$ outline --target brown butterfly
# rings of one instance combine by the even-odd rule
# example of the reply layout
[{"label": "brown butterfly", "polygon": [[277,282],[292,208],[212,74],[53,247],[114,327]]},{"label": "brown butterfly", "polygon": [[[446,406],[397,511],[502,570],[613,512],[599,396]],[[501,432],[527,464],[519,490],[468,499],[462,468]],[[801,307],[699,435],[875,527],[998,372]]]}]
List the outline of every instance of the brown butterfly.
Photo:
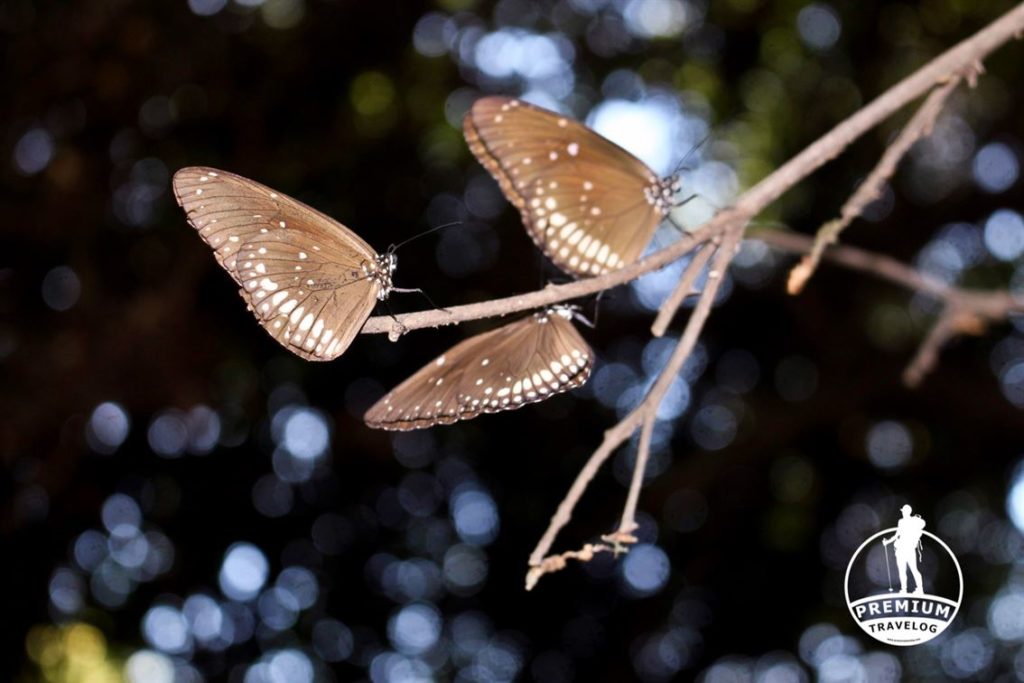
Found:
[{"label": "brown butterfly", "polygon": [[472,152],[497,181],[508,200],[520,211],[526,230],[534,241],[559,268],[576,276],[595,275],[620,268],[638,259],[662,220],[671,210],[679,185],[678,175],[660,179],[647,165],[622,148],[577,121],[515,99],[488,96],[475,102],[464,120],[464,134]]},{"label": "brown butterfly", "polygon": [[207,167],[186,167],[174,174],[173,185],[178,204],[185,210],[189,222],[213,250],[216,259],[241,287],[240,294],[263,327],[286,349],[306,359],[321,361],[332,360],[344,352],[362,327],[378,300],[385,300],[391,291],[406,291],[391,286],[397,258],[392,251],[380,255],[349,228],[298,201],[244,177]]},{"label": "brown butterfly", "polygon": [[555,306],[463,341],[418,371],[381,399],[365,413],[364,420],[369,426],[389,430],[411,430],[473,418],[482,413],[492,413],[515,409],[582,385],[590,376],[593,352],[572,323],[573,311],[569,306]]}]

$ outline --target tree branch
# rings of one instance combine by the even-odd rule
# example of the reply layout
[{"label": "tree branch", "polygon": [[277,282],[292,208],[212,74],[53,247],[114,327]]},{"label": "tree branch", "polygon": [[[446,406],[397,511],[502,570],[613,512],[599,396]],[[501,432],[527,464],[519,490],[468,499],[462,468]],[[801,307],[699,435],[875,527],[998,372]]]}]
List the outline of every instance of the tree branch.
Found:
[{"label": "tree branch", "polygon": [[[936,84],[952,77],[979,62],[993,50],[1024,31],[1024,3],[1008,12],[987,27],[938,57],[888,90],[743,194],[731,209],[721,212],[704,227],[711,231],[704,234],[704,240],[722,236],[723,245],[716,255],[713,270],[717,277],[711,277],[668,364],[640,405],[604,434],[604,440],[581,471],[531,556],[526,582],[527,588],[531,589],[544,574],[564,568],[568,559],[588,560],[596,552],[608,550],[608,546],[588,544],[583,550],[547,556],[559,530],[570,520],[573,508],[602,464],[644,421],[648,409],[656,411],[665,392],[691,350],[707,318],[723,274],[734,256],[736,247],[749,220],[789,189],[843,150],[853,141],[903,106],[931,89]],[[624,514],[620,529],[605,540],[611,540],[617,552],[622,544],[636,540],[624,528],[633,521]],[[678,246],[673,246],[648,258],[652,258]],[[638,464],[646,460],[638,456]],[[940,289],[929,284],[934,291]]]},{"label": "tree branch", "polygon": [[912,361],[905,370],[903,376],[904,382],[907,386],[916,387],[924,377],[936,364],[942,348],[957,334],[957,316],[948,305],[943,309],[938,318],[922,342]]},{"label": "tree branch", "polygon": [[[1024,313],[1024,300],[1016,298],[1007,290],[980,291],[948,285],[908,265],[888,256],[845,245],[826,248],[822,254],[824,259],[893,283],[911,291],[927,295],[943,304],[942,312],[925,338],[903,376],[906,386],[916,387],[937,362],[941,349],[955,337],[966,334],[979,335],[991,324],[1007,321],[1011,315]],[[795,253],[806,253],[814,248],[816,240],[800,234],[771,231],[757,234],[756,238],[774,247]]]},{"label": "tree branch", "polygon": [[[687,297],[698,293],[694,288],[694,284],[700,273],[714,252],[714,247],[708,244],[695,252],[693,257],[681,277],[674,290],[660,308],[656,318],[651,327],[652,336],[659,337],[663,336],[668,326]],[[717,237],[714,242],[718,242]]]},{"label": "tree branch", "polygon": [[826,247],[837,242],[842,231],[872,202],[881,196],[882,188],[895,172],[901,159],[917,141],[931,134],[935,122],[949,96],[962,80],[958,74],[931,92],[919,109],[893,142],[887,147],[879,161],[864,182],[860,184],[840,210],[840,216],[822,225],[816,235],[811,250],[790,272],[787,289],[790,294],[796,294],[800,292],[819,264],[822,253]]},{"label": "tree branch", "polygon": [[655,405],[653,410],[645,410],[641,427],[634,467],[629,489],[617,533],[631,533],[637,529],[635,514],[650,452],[650,447],[657,414],[658,405]]},{"label": "tree branch", "polygon": [[[896,259],[884,254],[875,253],[849,245],[835,245],[827,248],[823,253],[824,260],[891,282],[911,291],[924,293],[938,300],[946,300],[951,296],[954,288]],[[755,233],[752,237],[778,249],[799,254],[807,254],[813,247],[814,239],[806,235],[772,230]]]},{"label": "tree branch", "polygon": [[[915,389],[937,364],[941,350],[951,341],[959,335],[982,335],[991,323],[1005,321],[1012,312],[1019,312],[1024,309],[1024,302],[1014,301],[1006,291],[990,292],[967,292],[958,290],[949,300],[929,332],[925,337],[913,359],[903,373],[904,385]],[[1006,301],[1009,305],[996,312],[991,306],[999,306],[999,301]]]},{"label": "tree branch", "polygon": [[1018,5],[969,38],[957,44],[890,88],[874,100],[841,123],[748,191],[737,201],[736,208],[742,211],[754,208],[754,215],[812,172],[837,155],[856,139],[907,104],[930,90],[934,86],[980,62],[993,51],[1008,41],[1024,35],[1024,3]]}]

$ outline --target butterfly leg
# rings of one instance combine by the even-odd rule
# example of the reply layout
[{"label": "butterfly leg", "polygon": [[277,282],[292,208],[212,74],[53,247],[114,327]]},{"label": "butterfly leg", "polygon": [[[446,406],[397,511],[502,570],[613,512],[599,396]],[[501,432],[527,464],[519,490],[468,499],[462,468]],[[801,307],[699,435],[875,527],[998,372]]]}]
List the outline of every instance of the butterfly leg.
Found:
[{"label": "butterfly leg", "polygon": [[[674,227],[681,233],[686,234],[688,231],[682,226],[676,222],[671,212],[668,212],[666,217],[673,227]],[[673,209],[680,208],[694,199],[699,195],[694,193],[681,201],[673,204]]]},{"label": "butterfly leg", "polygon": [[706,133],[702,139],[687,152],[676,166],[673,172],[673,175],[679,174],[683,171],[690,171],[694,169],[685,166],[694,153],[701,149],[706,144],[710,137],[710,133]]},{"label": "butterfly leg", "polygon": [[450,313],[450,310],[446,308],[437,306],[432,300],[421,288],[392,288],[391,291],[401,293],[418,293],[426,299],[432,308],[448,313]]},{"label": "butterfly leg", "polygon": [[392,341],[397,341],[402,335],[407,333],[410,330],[400,322],[398,318],[391,309],[391,305],[386,298],[384,301],[384,307],[387,308],[387,313],[398,327],[398,330],[393,330],[388,334],[388,338]]},{"label": "butterfly leg", "polygon": [[592,321],[583,314],[579,306],[573,306],[573,318],[592,329],[596,329],[597,316],[599,311],[598,307],[596,304],[604,293],[603,291],[597,293],[595,299],[594,316],[594,320]]},{"label": "butterfly leg", "polygon": [[686,235],[687,231],[683,226],[676,222],[674,218],[671,214],[667,214],[667,218],[670,224],[681,234]]}]

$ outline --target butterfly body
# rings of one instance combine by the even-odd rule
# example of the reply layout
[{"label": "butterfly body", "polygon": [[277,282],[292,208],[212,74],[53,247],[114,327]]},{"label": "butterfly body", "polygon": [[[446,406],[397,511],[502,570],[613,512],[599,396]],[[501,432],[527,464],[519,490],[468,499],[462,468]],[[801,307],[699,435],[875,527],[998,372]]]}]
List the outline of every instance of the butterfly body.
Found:
[{"label": "butterfly body", "polygon": [[367,411],[364,418],[368,426],[390,430],[411,430],[473,418],[483,413],[492,413],[515,409],[582,385],[590,375],[593,354],[572,323],[572,310],[565,306],[556,306],[462,341],[422,368],[381,399]]},{"label": "butterfly body", "polygon": [[512,98],[486,97],[476,101],[464,119],[464,134],[473,154],[498,182],[505,196],[519,210],[528,235],[559,268],[576,276],[592,276],[620,268],[638,259],[662,220],[672,210],[679,187],[678,177],[659,178],[655,172],[633,155],[577,121]]},{"label": "butterfly body", "polygon": [[286,349],[308,360],[331,360],[342,354],[358,333],[377,301],[386,299],[393,288],[392,279],[397,263],[394,253],[379,254],[350,229],[305,204],[242,176],[206,167],[187,167],[176,172],[173,181],[175,194],[190,223],[213,250],[216,259],[240,287],[240,294],[261,325]]}]

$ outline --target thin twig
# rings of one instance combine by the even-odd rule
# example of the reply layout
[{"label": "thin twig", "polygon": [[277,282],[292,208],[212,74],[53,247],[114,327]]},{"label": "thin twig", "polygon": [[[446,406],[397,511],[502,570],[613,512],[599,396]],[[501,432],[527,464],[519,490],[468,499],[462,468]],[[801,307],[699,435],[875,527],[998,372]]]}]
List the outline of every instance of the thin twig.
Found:
[{"label": "thin twig", "polygon": [[[1024,298],[1015,297],[1007,290],[979,290],[949,285],[909,265],[887,255],[872,252],[848,245],[835,245],[825,250],[824,259],[854,270],[891,282],[913,292],[924,294],[934,299],[974,313],[988,321],[1004,321],[1011,315],[1024,313]],[[778,231],[758,232],[753,238],[780,249],[797,253],[806,253],[811,247],[813,239],[805,235]]]},{"label": "thin twig", "polygon": [[1024,300],[1016,300],[1005,291],[991,292],[973,292],[958,290],[949,300],[923,341],[911,362],[903,373],[903,380],[906,386],[915,389],[937,364],[942,349],[956,337],[964,335],[982,335],[990,324],[1007,320],[1010,314],[1024,311]]},{"label": "thin twig", "polygon": [[[539,567],[545,564],[545,556],[550,549],[559,531],[570,521],[573,509],[587,488],[590,482],[613,451],[628,439],[635,430],[640,421],[639,413],[634,410],[613,427],[605,432],[602,442],[588,459],[555,512],[548,527],[530,556],[529,563],[531,567]],[[527,582],[528,588],[532,585],[528,577]],[[547,572],[542,570],[538,576]]]},{"label": "thin twig", "polygon": [[583,562],[589,562],[597,554],[601,552],[609,552],[613,550],[612,546],[604,543],[596,544],[587,543],[579,550],[566,551],[558,555],[551,556],[545,559],[543,565],[532,566],[526,576],[526,590],[530,591],[544,574],[559,571],[567,566],[569,560],[577,560]]},{"label": "thin twig", "polygon": [[619,533],[631,533],[637,528],[635,514],[650,452],[651,443],[657,412],[657,405],[653,411],[646,411],[641,427],[635,462],[629,489],[618,529]]},{"label": "thin twig", "polygon": [[[708,287],[704,290],[684,333],[662,373],[640,404],[610,429],[606,431],[602,442],[586,462],[554,514],[548,527],[530,556],[529,563],[535,569],[545,564],[545,556],[550,549],[559,531],[570,521],[573,509],[600,468],[612,453],[633,434],[642,421],[644,406],[649,402],[666,372],[675,365],[674,360],[681,351],[686,351],[685,339],[691,349],[700,330],[694,331],[708,315],[718,284],[717,279],[709,278]],[[530,572],[538,578],[546,571]]]},{"label": "thin twig", "polygon": [[893,175],[900,161],[916,142],[930,135],[936,121],[950,95],[962,80],[959,75],[952,77],[945,83],[935,88],[896,138],[885,150],[880,160],[868,176],[848,199],[841,209],[839,217],[824,224],[817,232],[812,249],[791,271],[786,288],[791,295],[799,293],[817,268],[823,251],[829,245],[837,242],[842,231],[856,218],[861,215],[866,207],[881,196],[884,186]]},{"label": "thin twig", "polygon": [[745,224],[738,223],[727,233],[713,260],[706,285],[675,349],[644,400],[643,406],[643,423],[634,473],[619,529],[619,533],[629,533],[635,529],[635,511],[649,454],[652,430],[662,400],[688,360],[713,307],[716,296],[725,276],[726,270],[734,257],[742,237]]},{"label": "thin twig", "polygon": [[[945,283],[887,255],[872,252],[848,245],[835,245],[826,249],[823,255],[825,260],[892,282],[912,291],[923,293],[940,300],[945,300],[952,294],[953,288]],[[772,230],[759,232],[750,236],[778,249],[799,254],[805,254],[811,250],[814,242],[813,238],[802,234]]]},{"label": "thin twig", "polygon": [[[991,324],[1007,321],[1011,315],[1024,313],[1024,299],[1016,298],[1007,290],[982,291],[951,286],[891,257],[846,245],[836,245],[823,250],[824,259],[899,285],[911,291],[927,295],[943,304],[941,312],[903,375],[904,383],[915,388],[934,366],[943,347],[955,337],[966,334],[979,335]],[[797,253],[806,253],[814,247],[814,240],[808,236],[785,232],[771,231],[756,234],[756,238],[774,247]]]},{"label": "thin twig", "polygon": [[913,359],[904,372],[903,377],[904,383],[910,387],[916,387],[936,364],[942,348],[954,337],[958,334],[956,327],[955,316],[950,307],[946,305],[920,345]]},{"label": "thin twig", "polygon": [[656,337],[662,337],[684,301],[688,296],[700,293],[694,289],[695,281],[714,252],[714,246],[710,244],[696,250],[691,260],[688,264],[675,288],[668,298],[660,307],[656,318],[651,327],[651,334]]},{"label": "thin twig", "polygon": [[[716,252],[706,286],[694,308],[680,339],[652,387],[639,404],[606,434],[601,445],[590,458],[552,518],[547,529],[530,557],[530,568],[527,574],[527,587],[531,588],[544,574],[564,568],[565,563],[559,559],[562,555],[547,556],[558,533],[570,520],[574,507],[586,489],[589,482],[615,449],[629,438],[648,417],[654,419],[663,398],[692,352],[712,308],[719,288],[724,280],[724,274],[735,253],[745,225],[744,221],[735,221],[727,225],[721,246]],[[635,526],[633,515],[636,503],[634,499],[632,509],[626,507],[618,531],[608,537],[617,551],[632,538],[631,532]],[[648,453],[638,453],[636,468],[645,466]],[[639,497],[638,488],[635,494],[631,491],[630,498]]]}]

